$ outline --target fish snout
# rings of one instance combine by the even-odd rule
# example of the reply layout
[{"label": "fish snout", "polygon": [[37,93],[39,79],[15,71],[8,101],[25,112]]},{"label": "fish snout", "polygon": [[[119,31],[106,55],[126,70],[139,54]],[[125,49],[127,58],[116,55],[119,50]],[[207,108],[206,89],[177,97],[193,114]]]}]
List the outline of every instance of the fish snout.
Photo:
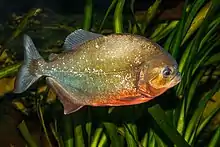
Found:
[{"label": "fish snout", "polygon": [[180,72],[178,71],[175,75],[171,81],[171,83],[170,87],[172,87],[176,85],[181,82],[182,77]]}]

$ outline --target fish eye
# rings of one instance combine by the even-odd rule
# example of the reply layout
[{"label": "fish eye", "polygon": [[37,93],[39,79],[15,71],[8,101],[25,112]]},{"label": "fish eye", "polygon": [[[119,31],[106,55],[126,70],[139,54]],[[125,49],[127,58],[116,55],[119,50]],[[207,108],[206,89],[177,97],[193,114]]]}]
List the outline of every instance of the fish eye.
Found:
[{"label": "fish eye", "polygon": [[165,78],[169,77],[172,73],[172,71],[169,67],[165,67],[162,72],[162,73]]}]

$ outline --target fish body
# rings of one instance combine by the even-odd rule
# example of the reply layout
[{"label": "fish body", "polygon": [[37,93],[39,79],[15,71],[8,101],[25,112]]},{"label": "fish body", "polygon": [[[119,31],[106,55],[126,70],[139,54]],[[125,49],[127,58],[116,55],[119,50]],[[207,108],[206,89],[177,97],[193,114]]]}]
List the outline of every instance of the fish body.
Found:
[{"label": "fish body", "polygon": [[111,34],[106,36],[86,31],[80,29],[70,34],[66,39],[64,45],[66,51],[60,54],[52,54],[49,58],[49,62],[45,62],[43,58],[38,53],[30,37],[24,36],[25,56],[24,63],[19,72],[16,80],[14,92],[19,93],[23,92],[41,76],[46,76],[47,84],[54,90],[64,107],[64,113],[67,114],[78,110],[85,105],[96,106],[113,106],[132,105],[146,102],[163,93],[168,89],[174,86],[180,82],[181,78],[180,74],[177,70],[178,66],[175,60],[164,50],[157,44],[141,36],[129,34]]}]

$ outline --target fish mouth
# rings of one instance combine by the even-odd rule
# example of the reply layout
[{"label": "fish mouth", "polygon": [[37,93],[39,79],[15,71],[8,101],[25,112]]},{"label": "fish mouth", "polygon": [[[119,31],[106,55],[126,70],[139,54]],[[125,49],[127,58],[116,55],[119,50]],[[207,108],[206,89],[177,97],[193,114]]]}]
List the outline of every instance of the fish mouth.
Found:
[{"label": "fish mouth", "polygon": [[171,80],[172,85],[174,86],[181,82],[182,77],[180,73],[181,72],[177,72],[173,77]]}]

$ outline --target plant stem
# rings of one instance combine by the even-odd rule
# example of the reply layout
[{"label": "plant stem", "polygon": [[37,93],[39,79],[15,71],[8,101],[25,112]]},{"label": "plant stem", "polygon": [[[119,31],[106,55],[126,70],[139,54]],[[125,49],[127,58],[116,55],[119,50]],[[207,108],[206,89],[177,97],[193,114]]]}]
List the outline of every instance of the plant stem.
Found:
[{"label": "plant stem", "polygon": [[111,4],[106,12],[105,16],[104,17],[102,22],[101,23],[100,27],[99,28],[99,32],[101,32],[101,30],[103,27],[106,19],[110,12],[114,7],[117,1],[118,0],[113,0]]},{"label": "plant stem", "polygon": [[1,69],[0,72],[0,79],[12,74],[16,73],[19,68],[21,65],[21,63],[16,63],[18,64],[11,65]]},{"label": "plant stem", "polygon": [[52,147],[52,144],[49,138],[46,127],[44,122],[42,110],[40,105],[40,103],[38,107],[39,111],[38,109],[39,113],[40,119],[45,135],[47,140],[50,147]]},{"label": "plant stem", "polygon": [[114,15],[114,27],[115,33],[122,33],[123,31],[123,9],[125,1],[126,0],[118,0],[118,3],[117,3]]},{"label": "plant stem", "polygon": [[58,133],[55,129],[52,123],[50,123],[50,127],[53,134],[57,142],[58,146],[59,147],[63,147],[61,143],[62,140],[60,138]]},{"label": "plant stem", "polygon": [[74,147],[73,140],[73,128],[72,119],[71,115],[66,115],[63,117],[64,133],[64,142],[63,140],[64,144],[64,147]]},{"label": "plant stem", "polygon": [[38,147],[37,144],[36,144],[28,130],[28,129],[24,120],[18,125],[18,128],[20,131],[22,135],[27,142],[29,146],[30,147]]},{"label": "plant stem", "polygon": [[83,26],[84,30],[89,30],[91,26],[92,14],[93,5],[92,0],[86,0],[86,5],[85,3],[84,11],[85,17],[84,18],[84,22]]}]

